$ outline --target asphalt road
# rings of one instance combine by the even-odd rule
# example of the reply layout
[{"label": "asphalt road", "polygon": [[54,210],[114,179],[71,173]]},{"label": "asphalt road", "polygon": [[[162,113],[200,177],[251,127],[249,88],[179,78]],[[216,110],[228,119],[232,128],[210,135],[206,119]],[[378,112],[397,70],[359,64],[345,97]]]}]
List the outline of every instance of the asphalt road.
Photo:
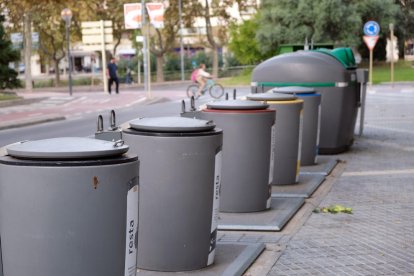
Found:
[{"label": "asphalt road", "polygon": [[[49,138],[73,136],[83,137],[92,135],[96,132],[97,118],[100,113],[93,113],[85,114],[64,120],[29,126],[12,129],[0,130],[0,147],[16,142],[28,140],[36,140]],[[179,116],[181,109],[181,102],[185,95],[183,95],[186,86],[176,86],[172,88],[177,91],[165,102],[147,105],[138,103],[129,107],[116,110],[116,120],[118,125],[139,117],[162,116]],[[204,96],[197,100],[197,105],[201,105],[213,100],[208,96]],[[250,93],[248,88],[238,89],[238,97]],[[109,125],[109,114],[102,114],[104,118],[104,126],[106,129]],[[171,89],[171,87],[160,87],[158,91]],[[189,100],[186,98],[187,108],[189,105]],[[226,92],[232,92],[232,89],[226,89]],[[163,94],[154,94],[156,98]]]}]

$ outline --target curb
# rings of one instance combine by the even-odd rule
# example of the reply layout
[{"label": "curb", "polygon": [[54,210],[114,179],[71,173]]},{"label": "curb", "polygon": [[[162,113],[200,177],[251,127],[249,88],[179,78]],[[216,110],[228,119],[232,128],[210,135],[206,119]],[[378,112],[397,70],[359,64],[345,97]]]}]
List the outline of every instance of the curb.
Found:
[{"label": "curb", "polygon": [[44,116],[37,118],[20,120],[18,121],[13,121],[4,123],[0,123],[0,130],[2,130],[16,128],[27,126],[44,123],[49,122],[64,120],[67,118],[65,116],[53,115],[46,115],[48,116]]},{"label": "curb", "polygon": [[34,103],[47,99],[47,97],[39,97],[41,98],[22,99],[18,99],[10,100],[0,101],[0,107],[7,107],[21,105],[26,105]]}]

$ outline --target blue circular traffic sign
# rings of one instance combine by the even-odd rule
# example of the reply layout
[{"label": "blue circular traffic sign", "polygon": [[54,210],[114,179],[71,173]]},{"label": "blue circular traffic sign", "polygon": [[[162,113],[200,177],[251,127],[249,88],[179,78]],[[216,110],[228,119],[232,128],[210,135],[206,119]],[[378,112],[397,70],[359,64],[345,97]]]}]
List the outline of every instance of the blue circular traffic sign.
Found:
[{"label": "blue circular traffic sign", "polygon": [[378,23],[375,21],[369,21],[365,23],[364,26],[363,30],[365,35],[368,36],[376,36],[378,35],[380,31],[380,27]]}]

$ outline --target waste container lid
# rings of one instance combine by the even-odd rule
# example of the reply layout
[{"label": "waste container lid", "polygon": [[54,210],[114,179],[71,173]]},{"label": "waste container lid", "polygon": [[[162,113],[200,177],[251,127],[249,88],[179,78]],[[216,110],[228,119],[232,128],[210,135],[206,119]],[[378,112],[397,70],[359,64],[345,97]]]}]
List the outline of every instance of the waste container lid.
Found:
[{"label": "waste container lid", "polygon": [[226,101],[219,101],[208,103],[207,106],[208,109],[223,110],[262,110],[266,109],[270,106],[269,105],[259,102],[255,101],[241,100],[230,100]]},{"label": "waste container lid", "polygon": [[256,94],[251,94],[247,95],[247,99],[257,101],[291,101],[296,99],[298,98],[294,95],[289,94],[273,93],[258,93]]},{"label": "waste container lid", "polygon": [[312,94],[316,93],[314,88],[309,87],[295,86],[288,86],[286,87],[280,87],[272,89],[271,92],[275,93],[292,94]]},{"label": "waste container lid", "polygon": [[37,140],[21,142],[6,146],[6,148],[8,155],[19,158],[34,159],[51,159],[55,160],[66,159],[86,159],[104,157],[112,157],[124,154],[128,151],[129,147],[122,141],[113,142],[83,137],[62,137],[58,138],[54,138],[41,140]]},{"label": "waste container lid", "polygon": [[131,128],[135,130],[157,132],[199,132],[213,130],[216,125],[211,121],[201,120],[192,118],[178,117],[153,117],[149,118],[140,118],[133,120],[129,122]]}]

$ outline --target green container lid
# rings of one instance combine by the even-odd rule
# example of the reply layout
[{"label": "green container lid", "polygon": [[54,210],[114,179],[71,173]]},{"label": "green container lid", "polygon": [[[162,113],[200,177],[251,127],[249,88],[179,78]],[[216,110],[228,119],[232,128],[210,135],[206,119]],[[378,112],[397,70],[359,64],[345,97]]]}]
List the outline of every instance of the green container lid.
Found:
[{"label": "green container lid", "polygon": [[338,48],[331,50],[322,48],[322,49],[315,50],[313,51],[318,52],[326,54],[331,56],[338,60],[346,69],[353,69],[357,68],[354,56],[352,51],[351,48]]}]

